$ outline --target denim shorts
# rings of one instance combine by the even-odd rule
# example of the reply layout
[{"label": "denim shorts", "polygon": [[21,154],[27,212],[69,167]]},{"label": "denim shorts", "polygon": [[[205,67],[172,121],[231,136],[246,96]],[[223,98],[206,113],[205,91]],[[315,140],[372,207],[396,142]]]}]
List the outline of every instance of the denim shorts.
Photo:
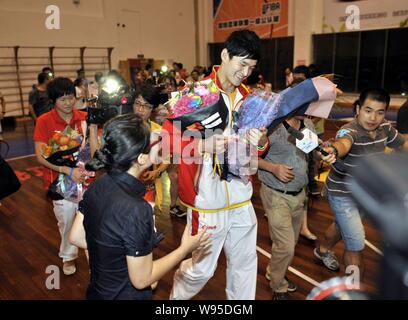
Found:
[{"label": "denim shorts", "polygon": [[359,211],[354,201],[350,197],[346,197],[334,196],[329,194],[328,198],[330,206],[335,216],[335,220],[336,226],[340,233],[345,244],[346,251],[363,251],[365,244],[365,234],[364,229]]}]

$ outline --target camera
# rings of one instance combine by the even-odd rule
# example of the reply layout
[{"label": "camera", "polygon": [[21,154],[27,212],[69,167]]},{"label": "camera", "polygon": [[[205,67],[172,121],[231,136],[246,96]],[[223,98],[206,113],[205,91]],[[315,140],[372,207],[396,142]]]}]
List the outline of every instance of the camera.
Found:
[{"label": "camera", "polygon": [[133,112],[133,106],[136,96],[136,91],[128,86],[126,82],[117,72],[111,74],[101,80],[99,91],[99,96],[91,98],[87,100],[91,105],[88,109],[88,123],[102,125],[109,120],[119,115],[125,114]]}]

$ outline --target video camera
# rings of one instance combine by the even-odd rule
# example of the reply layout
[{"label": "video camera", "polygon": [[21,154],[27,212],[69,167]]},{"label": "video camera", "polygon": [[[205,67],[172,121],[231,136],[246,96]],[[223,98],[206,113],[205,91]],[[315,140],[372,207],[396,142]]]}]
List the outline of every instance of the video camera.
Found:
[{"label": "video camera", "polygon": [[107,77],[102,79],[99,88],[99,96],[91,98],[87,100],[90,103],[95,105],[88,108],[88,124],[103,124],[112,118],[116,117],[116,116],[133,112],[133,105],[136,97],[136,93],[134,89],[129,87],[124,79],[117,73],[111,73]]}]

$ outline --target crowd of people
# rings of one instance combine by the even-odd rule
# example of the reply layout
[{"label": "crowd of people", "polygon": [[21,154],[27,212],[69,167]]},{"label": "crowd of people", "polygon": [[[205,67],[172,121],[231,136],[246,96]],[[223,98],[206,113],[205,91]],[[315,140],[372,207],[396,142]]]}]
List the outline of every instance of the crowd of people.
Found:
[{"label": "crowd of people", "polygon": [[[214,274],[221,250],[225,252],[227,260],[226,295],[228,299],[255,299],[258,269],[256,248],[258,223],[252,203],[253,186],[236,178],[224,180],[214,173],[214,156],[225,151],[228,139],[238,121],[230,116],[223,133],[181,142],[181,149],[174,146],[179,129],[170,120],[172,111],[167,102],[175,91],[189,82],[215,83],[230,113],[238,111],[252,89],[244,84],[255,69],[260,58],[260,39],[253,31],[243,30],[231,33],[221,53],[221,66],[214,66],[206,76],[205,68],[197,67],[188,75],[182,64],[175,62],[172,72],[158,80],[149,66],[138,77],[133,103],[133,112],[112,118],[101,128],[86,121],[89,101],[101,88],[103,74],[96,74],[94,82],[86,81],[83,69],[79,70],[76,81],[61,77],[54,78],[53,70],[43,69],[30,95],[30,113],[35,121],[34,141],[37,159],[44,168],[44,190],[50,194],[50,187],[61,174],[87,189],[77,202],[64,198],[51,198],[61,237],[59,256],[62,260],[64,275],[75,274],[78,248],[85,249],[89,258],[90,282],[87,293],[87,299],[152,299],[152,291],[160,278],[178,265],[169,299],[180,300],[193,298]],[[324,189],[334,216],[334,221],[313,251],[329,270],[339,270],[339,261],[331,249],[342,239],[345,244],[344,266],[357,266],[363,275],[362,253],[365,237],[360,213],[350,196],[345,178],[351,174],[337,170],[335,164],[339,158],[349,167],[356,167],[358,158],[384,152],[385,148],[408,149],[408,140],[384,119],[391,97],[383,88],[364,89],[356,103],[356,118],[338,130],[335,140],[324,144],[327,155],[316,154],[309,156],[297,148],[295,141],[288,132],[288,128],[316,130],[313,120],[301,115],[291,115],[269,133],[266,128],[253,128],[246,132],[246,142],[257,150],[259,164],[258,177],[261,182],[261,199],[266,214],[272,245],[272,251],[266,274],[275,299],[285,299],[298,287],[285,276],[294,256],[299,234],[313,241],[317,238],[307,227],[307,198],[320,192],[314,179],[316,162],[321,160],[332,166]],[[179,247],[160,259],[154,261],[152,253],[159,240],[154,220],[154,207],[162,209],[163,193],[163,175],[166,171],[170,184],[170,213],[181,218],[186,217],[186,227]],[[44,157],[43,150],[55,133],[64,131],[68,125],[90,143],[89,161],[84,168],[53,164]],[[299,66],[287,74],[288,86],[294,86],[315,75],[308,66]],[[188,156],[200,162],[176,161],[192,143],[195,147]],[[402,108],[399,128],[407,129],[406,112]],[[170,154],[163,154],[162,143],[169,143]],[[105,172],[92,179],[88,172]],[[255,84],[262,85],[263,79],[257,74]],[[161,138],[164,131],[170,138],[167,142]],[[191,258],[183,260],[191,252]]]}]

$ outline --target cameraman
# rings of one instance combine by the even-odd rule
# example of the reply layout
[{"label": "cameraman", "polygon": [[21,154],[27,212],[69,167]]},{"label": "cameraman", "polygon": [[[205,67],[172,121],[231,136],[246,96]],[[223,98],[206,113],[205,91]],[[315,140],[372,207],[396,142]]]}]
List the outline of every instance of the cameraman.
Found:
[{"label": "cameraman", "polygon": [[[97,90],[98,94],[97,97],[91,97],[95,100],[97,107],[90,106],[88,109],[89,137],[91,157],[94,155],[95,151],[99,149],[100,144],[98,137],[98,125],[102,125],[112,118],[118,115],[132,112],[132,108],[135,96],[134,91],[131,90],[128,85],[119,72],[111,69],[105,78],[101,73],[95,73],[95,78],[97,86]],[[115,87],[113,88],[108,88],[112,83]],[[124,98],[127,102],[123,101]]]}]

